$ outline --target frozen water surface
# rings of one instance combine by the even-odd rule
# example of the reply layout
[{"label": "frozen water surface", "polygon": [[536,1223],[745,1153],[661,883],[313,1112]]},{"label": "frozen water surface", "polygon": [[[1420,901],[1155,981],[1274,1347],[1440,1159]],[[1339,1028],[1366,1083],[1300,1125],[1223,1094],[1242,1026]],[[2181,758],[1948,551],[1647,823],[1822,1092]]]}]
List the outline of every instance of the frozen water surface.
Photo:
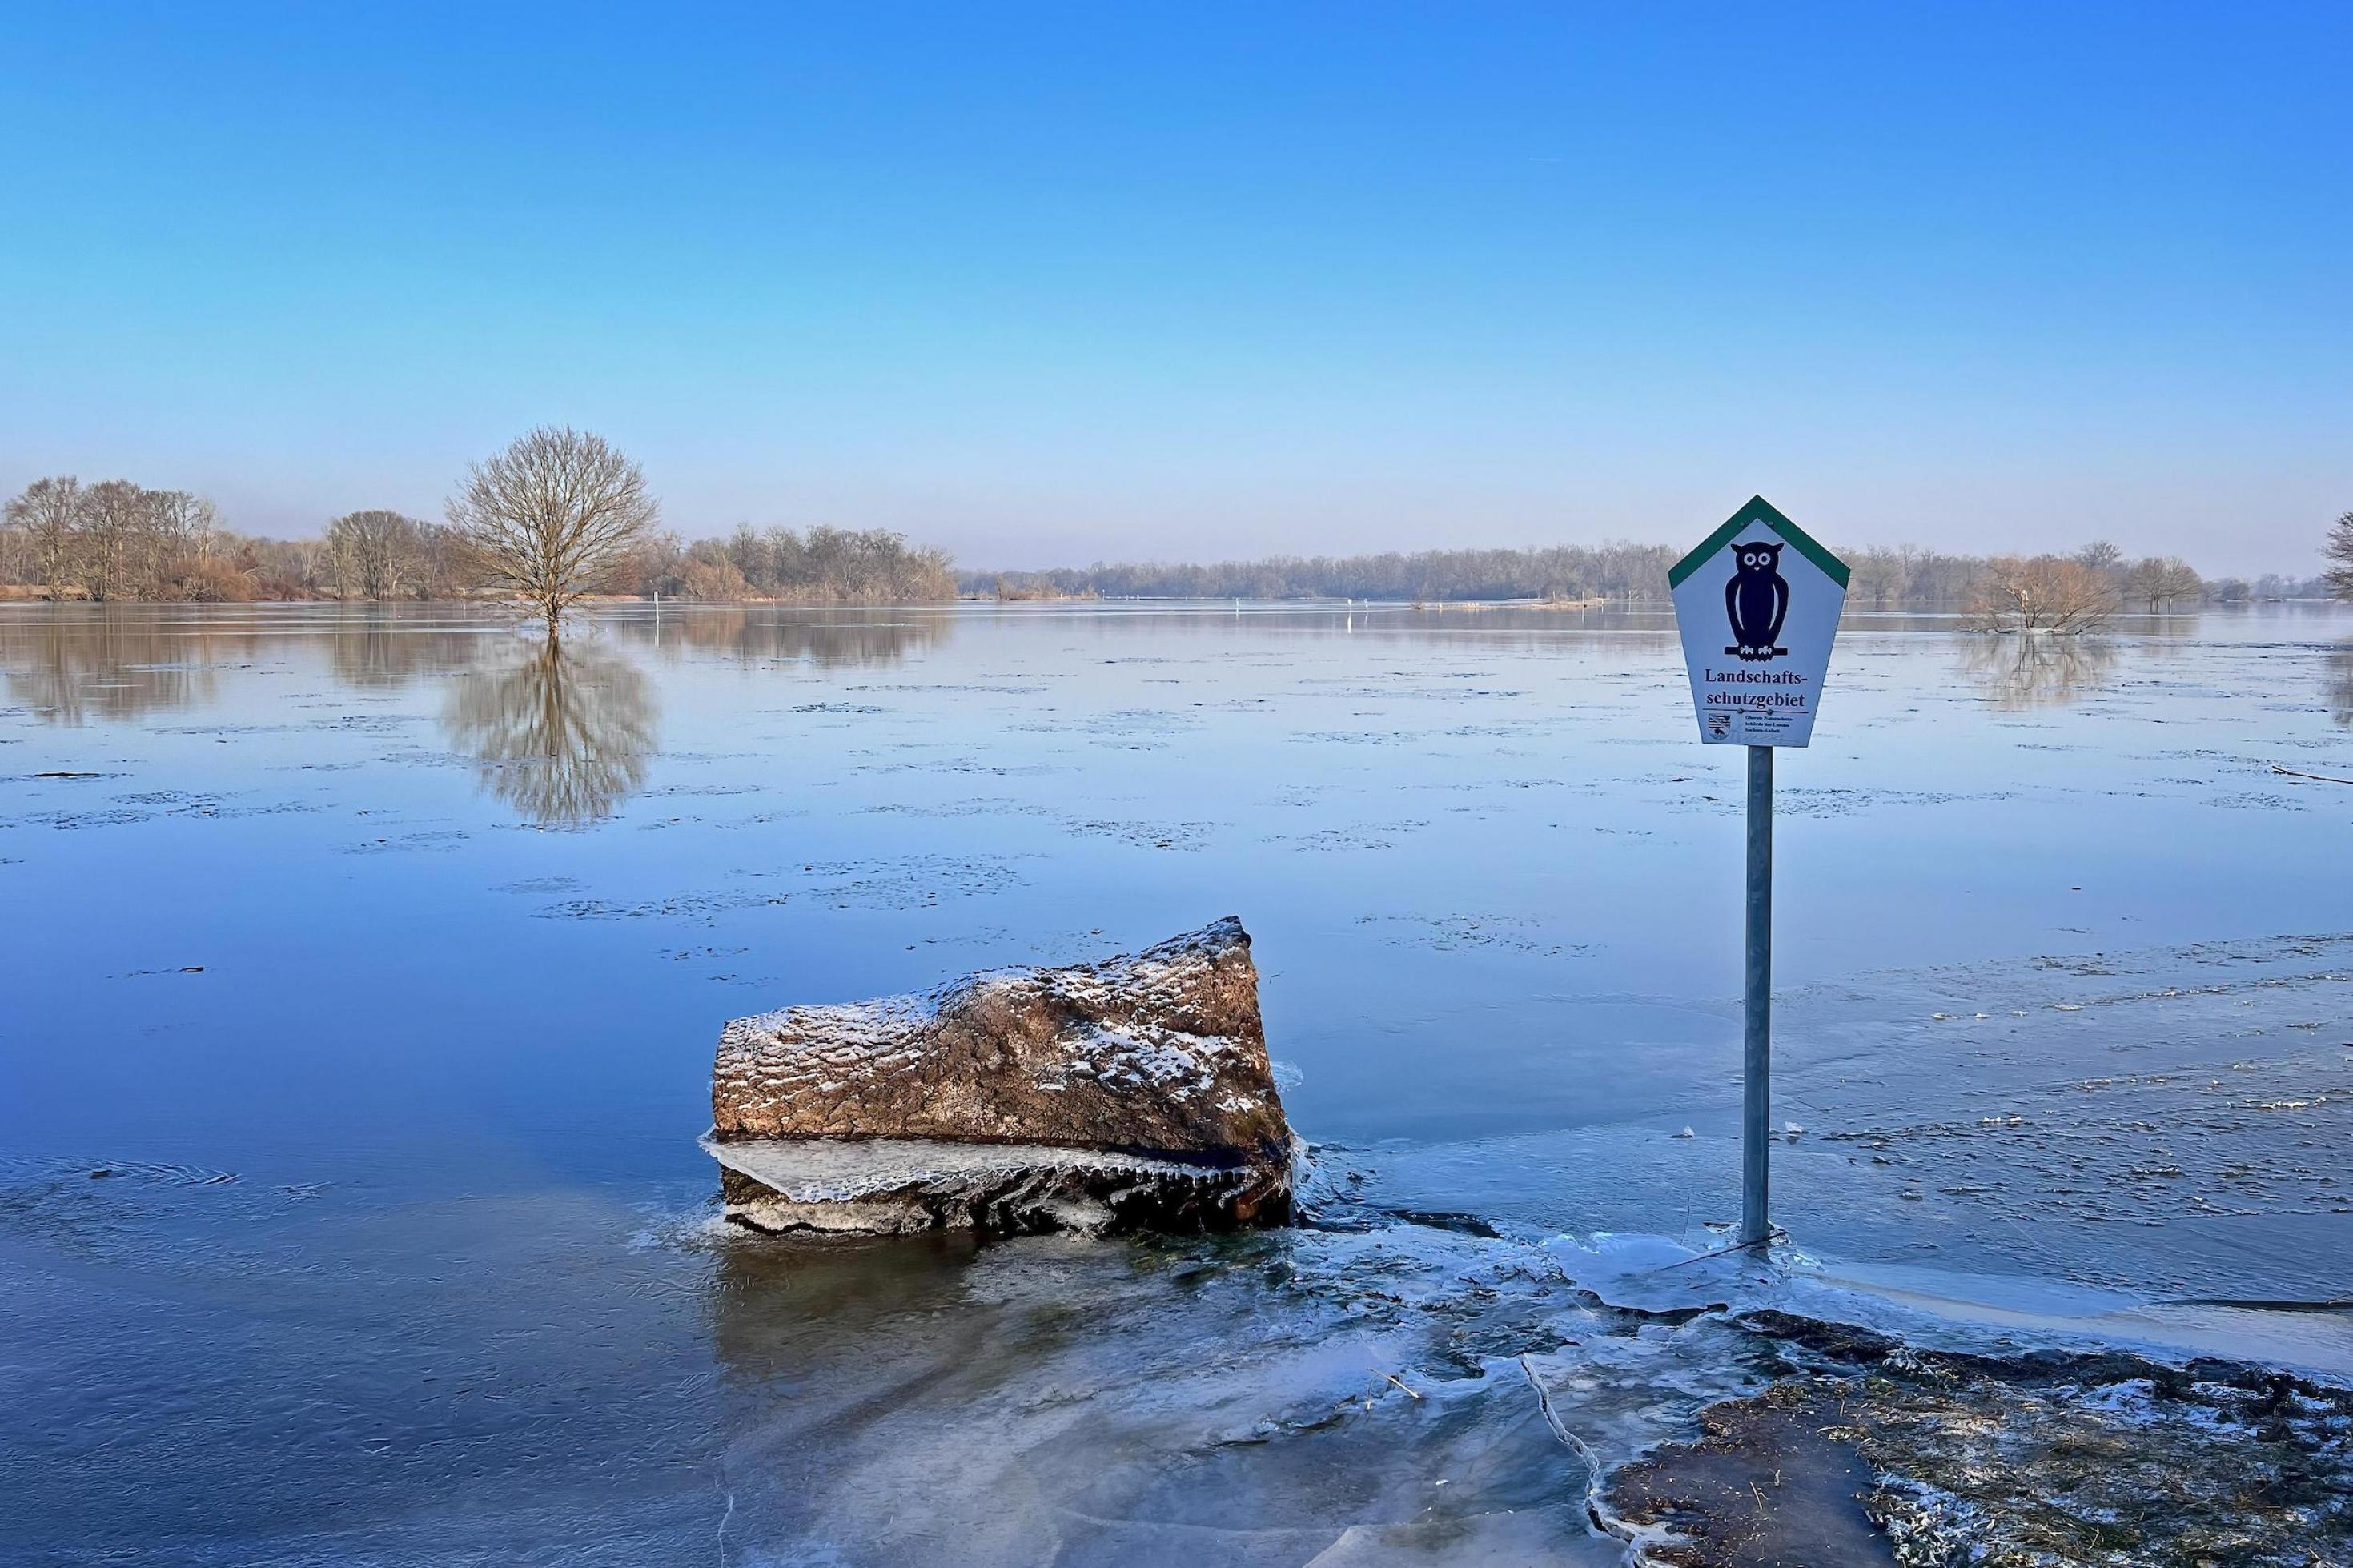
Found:
[{"label": "frozen water surface", "polygon": [[[1929,1550],[2045,1551],[2053,1562],[2342,1562],[2353,1348],[2351,786],[2297,775],[2353,776],[2353,619],[2295,605],[2126,623],[2094,645],[2024,654],[1926,617],[1850,621],[1815,746],[1780,759],[1778,963],[1776,1213],[1794,1239],[1770,1264],[1704,1257],[1737,1208],[1739,756],[1696,743],[1671,629],[1659,616],[1222,605],[609,612],[553,658],[488,615],[302,607],[0,609],[0,1542],[30,1563],[1608,1563],[1691,1525],[1667,1502],[1757,1476],[1757,1520],[1805,1518],[1816,1552],[1890,1561],[1840,1466],[1874,1478],[1873,1509]],[[721,1227],[701,1132],[718,1024],[770,1007],[917,992],[972,969],[1126,951],[1232,911],[1256,936],[1269,1031],[1294,1126],[1317,1146],[1307,1227],[1185,1241],[781,1243]],[[2152,1485],[2125,1460],[2236,1502],[2136,1521]]]}]

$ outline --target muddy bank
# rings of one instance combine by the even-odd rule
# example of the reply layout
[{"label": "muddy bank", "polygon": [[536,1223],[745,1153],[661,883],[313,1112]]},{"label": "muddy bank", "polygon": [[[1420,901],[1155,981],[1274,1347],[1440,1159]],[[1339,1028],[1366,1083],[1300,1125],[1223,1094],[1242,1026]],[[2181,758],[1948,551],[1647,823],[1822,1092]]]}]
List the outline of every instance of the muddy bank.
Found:
[{"label": "muddy bank", "polygon": [[1699,1415],[1700,1436],[1667,1447],[1614,1473],[1603,1493],[1603,1505],[1610,1522],[1638,1530],[1651,1541],[1643,1554],[1653,1563],[1701,1568],[1739,1563],[1744,1568],[1863,1568],[1897,1562],[1881,1519],[1869,1509],[1876,1474],[1844,1428],[1845,1412],[1830,1390],[1801,1383],[1777,1385],[1759,1396],[1710,1407]]},{"label": "muddy bank", "polygon": [[1600,1494],[1601,1514],[1641,1534],[1647,1560],[1694,1568],[1835,1568],[1872,1563],[2000,1568],[2116,1564],[2146,1568],[2315,1568],[2353,1561],[2353,1392],[2242,1364],[2204,1360],[2173,1366],[2130,1355],[2029,1354],[2014,1360],[1919,1352],[1886,1337],[1763,1312],[1744,1324],[1779,1342],[1801,1371],[1759,1394],[1702,1410],[1697,1437],[1667,1445],[1615,1472]]}]

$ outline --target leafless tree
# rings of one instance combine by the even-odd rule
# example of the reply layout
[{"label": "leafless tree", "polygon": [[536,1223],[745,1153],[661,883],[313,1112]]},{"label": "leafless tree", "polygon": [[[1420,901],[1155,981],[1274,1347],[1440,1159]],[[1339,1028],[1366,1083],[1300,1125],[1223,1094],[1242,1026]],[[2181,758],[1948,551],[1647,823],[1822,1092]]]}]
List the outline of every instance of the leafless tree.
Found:
[{"label": "leafless tree", "polygon": [[2125,577],[2125,591],[2134,602],[2145,604],[2148,613],[2158,613],[2178,601],[2199,599],[2203,595],[2204,584],[2200,574],[2179,557],[2147,558],[2134,564]]},{"label": "leafless tree", "polygon": [[2348,510],[2338,518],[2332,526],[2322,552],[2330,563],[2324,575],[2330,592],[2338,598],[2353,600],[2353,510]]},{"label": "leafless tree", "polygon": [[465,590],[473,585],[470,553],[458,531],[443,523],[417,522],[417,568],[419,595],[431,600],[463,597]]},{"label": "leafless tree", "polygon": [[724,552],[724,546],[711,541],[707,551],[702,545],[684,562],[680,573],[681,591],[690,598],[715,601],[741,601],[754,596],[744,574]]},{"label": "leafless tree", "polygon": [[131,597],[137,590],[132,573],[134,555],[146,537],[150,515],[145,493],[137,484],[114,479],[87,488],[76,516],[77,552],[85,586],[93,601]]},{"label": "leafless tree", "polygon": [[150,599],[185,597],[184,580],[195,565],[209,559],[217,520],[216,510],[210,499],[184,490],[142,490],[142,514],[134,549],[137,592]]},{"label": "leafless tree", "polygon": [[201,557],[208,554],[217,522],[217,510],[208,498],[184,490],[153,490],[146,492],[153,531],[176,551]]},{"label": "leafless tree", "polygon": [[340,596],[383,600],[404,596],[412,591],[421,565],[421,524],[396,511],[380,509],[356,511],[333,519],[327,527],[326,541]]},{"label": "leafless tree", "polygon": [[60,595],[69,576],[82,491],[79,479],[71,475],[38,479],[5,505],[6,525],[24,533],[29,543],[33,567],[53,599]]},{"label": "leafless tree", "polygon": [[2095,540],[2077,552],[2074,558],[2094,574],[2106,585],[2111,597],[2119,607],[2128,602],[2127,578],[2132,566],[2120,546],[2105,540]]},{"label": "leafless tree", "polygon": [[287,542],[286,555],[290,579],[308,595],[324,592],[331,579],[330,558],[323,541],[304,539]]},{"label": "leafless tree", "polygon": [[600,437],[565,427],[540,427],[517,439],[504,452],[470,468],[462,490],[448,505],[448,522],[463,536],[492,584],[517,593],[545,619],[551,638],[558,635],[560,616],[570,605],[597,588],[626,560],[659,515],[639,468]]},{"label": "leafless tree", "polygon": [[2095,628],[2114,609],[2113,595],[2105,576],[2081,561],[2045,554],[2031,558],[1999,556],[1986,563],[1970,606],[1979,626],[1989,631],[2077,635]]}]

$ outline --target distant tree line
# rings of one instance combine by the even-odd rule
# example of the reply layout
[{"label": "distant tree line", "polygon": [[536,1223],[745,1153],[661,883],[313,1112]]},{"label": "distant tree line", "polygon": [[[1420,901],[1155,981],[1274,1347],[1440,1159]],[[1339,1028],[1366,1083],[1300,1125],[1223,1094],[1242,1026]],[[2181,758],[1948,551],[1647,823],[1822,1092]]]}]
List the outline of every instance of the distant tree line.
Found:
[{"label": "distant tree line", "polygon": [[299,553],[271,550],[269,542],[248,539],[221,527],[213,502],[185,490],[153,490],[119,479],[85,485],[70,476],[37,479],[0,509],[0,581],[41,589],[52,597],[77,596],[98,600],[252,598],[279,571],[306,572]]},{"label": "distant tree line", "polygon": [[[1096,565],[1083,569],[963,574],[959,584],[967,595],[1011,599],[1054,597],[1216,598],[1356,598],[1421,602],[1501,600],[1640,604],[1665,601],[1667,571],[1681,552],[1666,546],[1608,542],[1593,547],[1424,552],[1345,557],[1282,557],[1211,564]],[[1961,555],[1908,546],[1840,550],[1852,571],[1848,604],[1858,608],[1972,609],[1999,581],[2017,579],[2021,562],[2032,561],[2046,580],[2062,562],[2081,575],[2073,585],[2114,608],[2157,612],[2203,603],[2328,596],[2329,584],[2322,578],[2206,579],[2177,557],[2128,560],[2115,544],[2099,541],[2072,554],[2022,558]]]},{"label": "distant tree line", "polygon": [[[356,510],[328,521],[315,539],[279,540],[248,535],[223,526],[213,501],[185,490],[152,490],[121,479],[86,484],[69,476],[37,479],[0,508],[0,584],[17,595],[100,601],[406,600],[517,595],[538,603],[542,596],[497,531],[499,494],[477,490],[484,483],[528,481],[529,468],[500,468],[531,455],[526,443],[570,433],[538,432],[470,475],[448,524],[382,509]],[[883,530],[739,528],[731,537],[687,543],[673,533],[649,531],[649,510],[627,512],[632,527],[607,531],[596,572],[571,576],[565,590],[704,599],[868,604],[945,601],[957,596],[948,555]],[[529,511],[528,490],[505,495],[515,510]]]},{"label": "distant tree line", "polygon": [[[955,597],[1354,598],[1418,602],[1494,600],[1638,604],[1662,602],[1673,548],[1624,542],[1521,550],[1452,550],[1191,564],[1145,563],[1020,573],[955,573],[947,553],[884,530],[752,528],[691,543],[653,527],[659,515],[633,464],[593,437],[551,429],[533,432],[469,474],[444,524],[374,508],[331,519],[315,540],[269,540],[228,530],[206,497],[112,479],[85,485],[72,476],[38,479],[0,508],[0,587],[16,594],[97,600],[403,599],[522,596],[553,616],[583,593],[821,604],[935,603]],[[2014,621],[2024,597],[2077,627],[2117,610],[2157,613],[2207,603],[2353,595],[2353,512],[2333,529],[2327,576],[2206,579],[2179,557],[2131,558],[2104,541],[2066,555],[1976,557],[1908,546],[1848,549],[1851,607],[1962,609]],[[601,473],[607,501],[580,505],[599,491],[571,482]]]},{"label": "distant tree line", "polygon": [[728,537],[685,544],[673,533],[648,540],[636,563],[639,591],[720,602],[766,598],[786,602],[873,604],[937,602],[954,599],[959,592],[950,558],[943,549],[910,545],[902,535],[884,530],[852,531],[819,526],[800,532],[782,526],[758,530],[744,524]]},{"label": "distant tree line", "polygon": [[1567,545],[1528,550],[1452,550],[1341,557],[1278,556],[1258,561],[1200,564],[1104,565],[1030,573],[966,574],[960,579],[966,593],[1011,598],[1050,596],[1272,599],[1322,597],[1423,601],[1514,599],[1565,600],[1638,600],[1663,596],[1666,572],[1681,552],[1665,546],[1613,542],[1589,547]]},{"label": "distant tree line", "polygon": [[2089,631],[2117,612],[2160,614],[2201,604],[2234,605],[2261,600],[2327,598],[2333,594],[2332,581],[2326,575],[2297,579],[2270,574],[2251,583],[2240,578],[2206,579],[2179,557],[2126,558],[2117,546],[2100,540],[2070,555],[1999,556],[1973,563],[1968,605],[1988,630],[2071,632]]}]

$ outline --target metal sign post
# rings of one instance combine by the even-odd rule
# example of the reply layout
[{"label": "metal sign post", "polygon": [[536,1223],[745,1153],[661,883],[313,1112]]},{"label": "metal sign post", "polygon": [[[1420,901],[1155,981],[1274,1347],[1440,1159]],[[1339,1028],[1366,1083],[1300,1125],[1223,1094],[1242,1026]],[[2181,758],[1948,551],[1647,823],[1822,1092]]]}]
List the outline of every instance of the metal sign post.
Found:
[{"label": "metal sign post", "polygon": [[1768,1237],[1770,1027],[1773,748],[1759,744],[1747,747],[1747,764],[1743,1132],[1743,1206],[1738,1239],[1743,1246],[1759,1244]]},{"label": "metal sign post", "polygon": [[1737,1242],[1753,1247],[1769,1240],[1769,1140],[1773,749],[1808,744],[1849,578],[1848,567],[1759,497],[1754,499],[1670,570],[1669,577],[1702,741],[1747,748],[1742,1214]]}]

